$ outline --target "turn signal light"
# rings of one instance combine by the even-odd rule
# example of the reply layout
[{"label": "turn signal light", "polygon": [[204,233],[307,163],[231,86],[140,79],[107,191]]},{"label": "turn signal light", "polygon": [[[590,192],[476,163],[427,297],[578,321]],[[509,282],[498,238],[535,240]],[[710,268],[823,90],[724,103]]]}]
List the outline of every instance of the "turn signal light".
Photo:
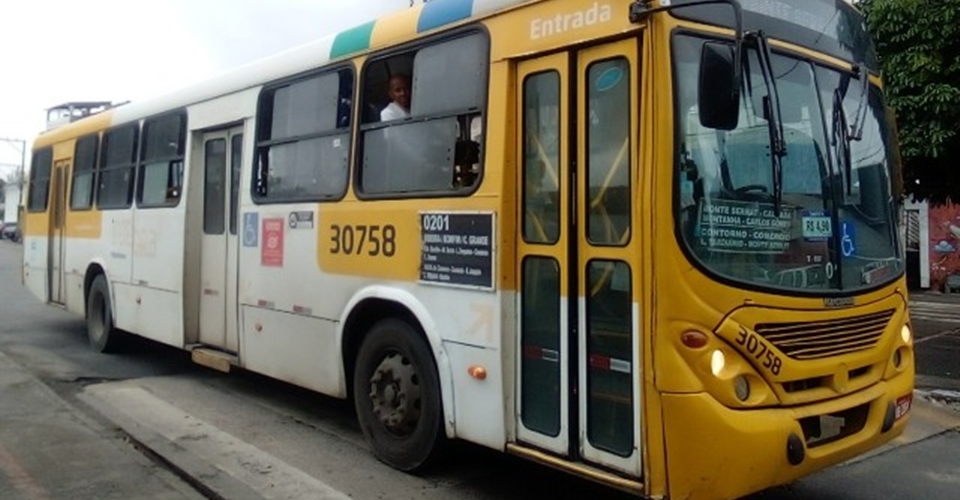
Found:
[{"label": "turn signal light", "polygon": [[683,333],[681,337],[681,341],[683,345],[689,348],[696,349],[702,348],[706,346],[708,342],[708,338],[707,335],[699,331],[691,330]]},{"label": "turn signal light", "polygon": [[485,368],[481,366],[477,365],[473,365],[467,368],[468,374],[473,378],[480,381],[485,380],[487,376],[487,372]]}]

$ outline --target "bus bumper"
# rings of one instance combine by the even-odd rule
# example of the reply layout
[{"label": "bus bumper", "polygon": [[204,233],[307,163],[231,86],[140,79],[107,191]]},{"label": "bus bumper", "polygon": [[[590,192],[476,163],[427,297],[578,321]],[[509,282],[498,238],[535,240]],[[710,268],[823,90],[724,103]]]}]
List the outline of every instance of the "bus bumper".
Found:
[{"label": "bus bumper", "polygon": [[[722,405],[706,393],[664,395],[662,401],[667,454],[668,496],[674,499],[710,499],[735,498],[773,486],[787,483],[821,469],[849,459],[884,444],[902,433],[907,422],[913,387],[913,378],[906,373],[857,392],[819,403],[787,408],[766,408],[751,410],[732,409]],[[811,424],[819,425],[820,418],[843,415],[843,430],[832,440],[817,441],[812,435]],[[889,416],[899,403],[900,409]]]}]

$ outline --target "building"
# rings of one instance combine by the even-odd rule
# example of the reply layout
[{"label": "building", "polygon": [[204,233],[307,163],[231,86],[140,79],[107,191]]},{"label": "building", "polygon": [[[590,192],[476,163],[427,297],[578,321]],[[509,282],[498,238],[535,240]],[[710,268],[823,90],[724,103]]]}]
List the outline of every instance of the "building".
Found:
[{"label": "building", "polygon": [[4,189],[5,200],[2,220],[1,222],[18,222],[18,205],[20,194],[20,187],[15,183],[10,183],[5,186]]},{"label": "building", "polygon": [[960,280],[960,204],[951,203],[934,206],[926,202],[916,202],[910,201],[905,204],[905,242],[908,282],[911,288],[947,291],[947,283],[950,282],[952,287],[956,287],[956,280]]}]

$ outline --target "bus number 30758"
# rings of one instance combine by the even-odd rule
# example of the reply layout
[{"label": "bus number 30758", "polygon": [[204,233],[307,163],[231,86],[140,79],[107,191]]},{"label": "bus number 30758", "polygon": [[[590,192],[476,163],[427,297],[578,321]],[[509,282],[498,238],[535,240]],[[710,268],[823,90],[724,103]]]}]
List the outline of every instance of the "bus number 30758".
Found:
[{"label": "bus number 30758", "polygon": [[334,254],[380,256],[391,257],[396,254],[396,230],[394,225],[342,225],[332,224],[331,229],[331,243],[330,252]]},{"label": "bus number 30758", "polygon": [[763,367],[767,369],[775,375],[779,375],[782,367],[782,360],[776,353],[769,349],[763,341],[761,341],[759,335],[749,331],[744,328],[740,328],[736,341],[740,345],[746,348],[749,353],[754,356],[757,361],[761,363]]}]

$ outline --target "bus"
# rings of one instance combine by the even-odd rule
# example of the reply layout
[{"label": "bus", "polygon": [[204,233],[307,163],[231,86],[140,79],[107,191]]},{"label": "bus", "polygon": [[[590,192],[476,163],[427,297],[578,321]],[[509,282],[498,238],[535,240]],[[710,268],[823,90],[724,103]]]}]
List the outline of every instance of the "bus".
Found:
[{"label": "bus", "polygon": [[23,282],[39,299],[85,316],[92,348],[108,352],[126,332],[189,351],[193,361],[224,371],[239,367],[352,402],[374,456],[401,471],[428,468],[452,440],[462,440],[532,460],[642,497],[695,499],[733,498],[787,483],[885,444],[903,432],[911,407],[915,364],[898,223],[900,170],[892,114],[886,108],[876,55],[861,14],[847,2],[835,0],[435,0],[344,31],[171,95],[112,108],[39,135],[34,142],[26,218]]}]

